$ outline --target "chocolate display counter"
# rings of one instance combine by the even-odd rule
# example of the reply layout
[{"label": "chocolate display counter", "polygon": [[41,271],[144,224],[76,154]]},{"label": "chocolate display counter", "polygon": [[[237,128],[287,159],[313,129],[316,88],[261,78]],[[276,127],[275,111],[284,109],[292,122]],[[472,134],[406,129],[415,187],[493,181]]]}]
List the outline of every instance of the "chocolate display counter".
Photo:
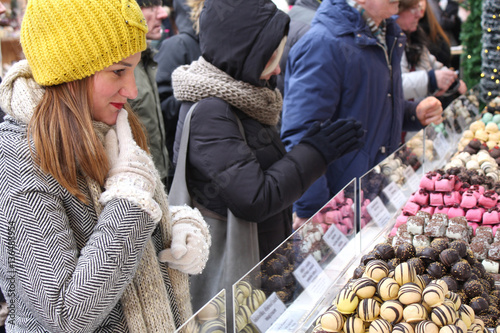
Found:
[{"label": "chocolate display counter", "polygon": [[[469,135],[470,125],[479,119],[478,111],[471,109],[471,100],[464,97],[449,105],[456,110],[448,110],[447,122],[439,127],[430,126],[418,133],[388,158],[358,179],[354,179],[307,222],[233,286],[233,303],[234,312],[223,314],[234,319],[235,332],[313,332],[382,333],[396,331],[413,332],[465,333],[464,330],[477,332],[497,324],[487,320],[476,321],[486,311],[482,300],[471,303],[474,298],[482,296],[488,304],[488,313],[496,316],[489,303],[495,300],[495,276],[485,270],[481,260],[469,250],[470,244],[462,231],[450,230],[450,222],[436,227],[440,215],[453,198],[445,196],[449,191],[431,191],[441,193],[431,203],[441,205],[431,206],[429,192],[427,200],[418,194],[429,176],[439,170],[439,176],[447,176],[445,168],[458,167],[449,165],[458,155],[464,134]],[[208,325],[198,313],[179,331],[184,332],[223,332],[222,326]],[[211,319],[219,320],[224,311],[219,299],[216,306],[210,306]],[[480,275],[480,287],[464,278],[474,271],[475,276]],[[473,235],[482,229],[470,227],[464,214],[466,222],[457,222]],[[445,239],[446,243],[435,256],[432,248]],[[417,217],[428,208],[427,216],[423,217],[423,224]],[[426,235],[426,228],[438,230],[432,235]],[[472,317],[469,311],[478,309],[478,318]],[[447,275],[453,276],[457,287],[447,285],[452,282]],[[464,299],[460,293],[466,289],[469,294]],[[470,271],[462,267],[467,259]],[[492,230],[492,243],[495,235]],[[455,275],[451,275],[454,266]]]}]

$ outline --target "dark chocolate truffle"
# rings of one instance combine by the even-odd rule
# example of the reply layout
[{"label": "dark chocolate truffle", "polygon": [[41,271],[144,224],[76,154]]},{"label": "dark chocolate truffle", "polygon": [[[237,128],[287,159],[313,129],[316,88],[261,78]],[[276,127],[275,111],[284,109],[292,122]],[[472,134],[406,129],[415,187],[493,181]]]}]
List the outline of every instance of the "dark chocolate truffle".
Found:
[{"label": "dark chocolate truffle", "polygon": [[456,280],[461,281],[465,281],[469,279],[471,275],[471,266],[465,261],[459,261],[453,265],[450,271],[451,274]]},{"label": "dark chocolate truffle", "polygon": [[477,271],[477,273],[478,277],[483,278],[486,271],[484,267],[480,262],[477,262],[473,264],[473,266]]},{"label": "dark chocolate truffle", "polygon": [[382,243],[375,246],[374,250],[380,254],[381,258],[382,259],[387,261],[395,257],[395,253],[394,249],[391,245]]},{"label": "dark chocolate truffle", "polygon": [[449,244],[449,248],[451,248],[457,250],[458,253],[461,258],[465,257],[467,250],[467,243],[463,240],[455,240]]},{"label": "dark chocolate truffle", "polygon": [[387,261],[387,262],[390,271],[394,270],[401,262],[402,261],[398,258],[393,258]]},{"label": "dark chocolate truffle", "polygon": [[441,278],[441,279],[447,283],[449,291],[451,291],[456,292],[458,287],[457,282],[453,277],[449,275],[446,275]]},{"label": "dark chocolate truffle", "polygon": [[410,259],[406,261],[415,268],[417,275],[422,275],[425,271],[425,267],[426,269],[424,262],[419,258],[415,257]]},{"label": "dark chocolate truffle", "polygon": [[360,265],[367,265],[369,261],[380,259],[373,254],[365,254],[367,255],[363,255],[360,260]]},{"label": "dark chocolate truffle", "polygon": [[442,263],[446,266],[450,267],[460,259],[460,256],[457,250],[451,248],[447,248],[449,249],[446,249],[441,252],[439,257],[441,262]]},{"label": "dark chocolate truffle", "polygon": [[476,297],[472,299],[471,299],[469,303],[469,305],[474,311],[476,315],[478,315],[484,313],[488,310],[489,306],[487,302],[484,298],[480,297]]},{"label": "dark chocolate truffle", "polygon": [[445,273],[446,275],[446,268],[442,263],[438,262],[432,262],[427,268],[426,270],[432,277],[437,279],[441,278]]},{"label": "dark chocolate truffle", "polygon": [[464,290],[467,297],[472,298],[479,296],[484,292],[484,289],[481,283],[477,280],[468,280],[463,286],[463,290]]},{"label": "dark chocolate truffle", "polygon": [[431,247],[427,247],[423,249],[420,255],[420,259],[424,261],[424,263],[428,265],[429,264],[436,261],[438,258],[439,254],[436,249],[435,249]]},{"label": "dark chocolate truffle", "polygon": [[395,251],[395,255],[397,259],[398,258],[402,261],[406,261],[411,258],[416,256],[416,252],[415,248],[412,244],[404,243],[400,245],[399,245]]},{"label": "dark chocolate truffle", "polygon": [[441,252],[448,248],[449,244],[449,242],[447,238],[435,238],[431,243],[431,247],[433,248],[440,253]]}]

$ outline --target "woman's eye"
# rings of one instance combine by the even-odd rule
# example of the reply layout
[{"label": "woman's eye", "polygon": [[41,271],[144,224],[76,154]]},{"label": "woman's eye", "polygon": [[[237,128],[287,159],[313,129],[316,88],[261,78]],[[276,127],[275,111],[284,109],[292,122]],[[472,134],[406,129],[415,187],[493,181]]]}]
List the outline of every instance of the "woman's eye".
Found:
[{"label": "woman's eye", "polygon": [[118,76],[121,76],[125,70],[123,69],[120,69],[112,71]]}]

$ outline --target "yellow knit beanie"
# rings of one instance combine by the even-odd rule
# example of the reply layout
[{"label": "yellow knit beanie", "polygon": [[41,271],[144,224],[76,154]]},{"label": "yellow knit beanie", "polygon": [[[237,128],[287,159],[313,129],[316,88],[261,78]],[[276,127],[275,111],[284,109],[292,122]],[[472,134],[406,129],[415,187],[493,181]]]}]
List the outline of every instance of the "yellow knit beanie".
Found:
[{"label": "yellow knit beanie", "polygon": [[134,0],[28,0],[26,12],[22,21],[21,34],[21,42],[24,53],[33,73],[35,81],[42,86],[49,86],[77,80],[87,77],[119,61],[145,49],[146,43],[147,24],[140,8]]}]

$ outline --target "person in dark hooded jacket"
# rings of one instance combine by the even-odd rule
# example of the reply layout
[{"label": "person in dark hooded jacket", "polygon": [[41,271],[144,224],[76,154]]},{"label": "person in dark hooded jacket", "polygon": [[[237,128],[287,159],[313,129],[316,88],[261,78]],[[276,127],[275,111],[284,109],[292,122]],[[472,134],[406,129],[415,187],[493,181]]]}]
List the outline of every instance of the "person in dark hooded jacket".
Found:
[{"label": "person in dark hooded jacket", "polygon": [[[362,146],[362,132],[358,121],[342,119],[336,122],[315,123],[301,142],[291,151],[287,153],[280,139],[276,125],[281,113],[282,97],[273,80],[280,70],[279,61],[284,46],[290,18],[269,0],[252,0],[235,2],[231,0],[207,0],[199,18],[200,30],[199,38],[202,56],[191,64],[177,68],[172,75],[172,80],[175,98],[183,102],[181,107],[174,150],[174,161],[176,161],[185,116],[192,105],[197,102],[191,118],[190,132],[186,166],[186,179],[191,196],[200,211],[215,214],[224,220],[228,209],[238,218],[257,223],[259,249],[261,260],[292,233],[292,205],[313,182],[325,172],[327,164],[346,153]],[[203,288],[218,282],[204,272],[200,277],[203,281]],[[192,288],[194,310],[206,303],[209,299],[200,300]],[[212,246],[207,267],[212,266],[214,251]],[[226,288],[226,293],[231,290],[231,282],[217,289]],[[238,118],[244,130],[244,138],[238,126]]]},{"label": "person in dark hooded jacket", "polygon": [[173,160],[173,147],[175,139],[175,135],[181,102],[175,99],[173,92],[171,81],[172,72],[178,67],[182,65],[189,64],[201,55],[198,39],[198,31],[192,26],[197,24],[192,21],[197,21],[197,17],[203,6],[203,0],[174,0],[173,3],[176,17],[175,20],[179,33],[163,41],[159,50],[154,59],[158,64],[158,68],[156,76],[156,80],[158,87],[166,135],[166,143],[170,164],[168,175],[168,189],[171,185],[174,173]]}]

